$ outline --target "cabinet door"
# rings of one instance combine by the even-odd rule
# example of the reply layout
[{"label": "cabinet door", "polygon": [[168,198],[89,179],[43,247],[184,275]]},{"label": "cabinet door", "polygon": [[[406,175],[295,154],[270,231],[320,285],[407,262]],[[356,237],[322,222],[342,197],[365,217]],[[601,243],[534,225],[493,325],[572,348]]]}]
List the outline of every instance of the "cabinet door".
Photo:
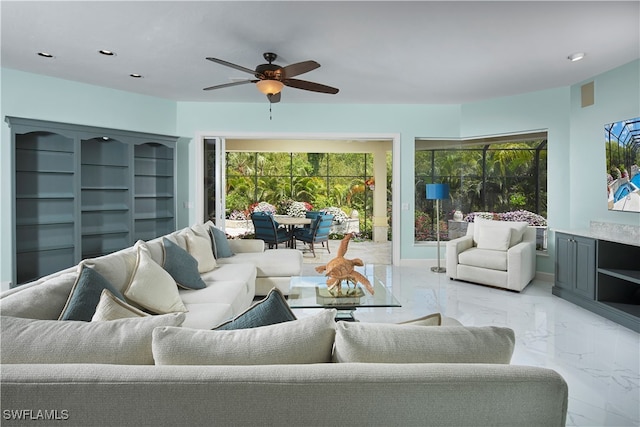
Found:
[{"label": "cabinet door", "polygon": [[574,243],[575,259],[574,291],[579,294],[592,300],[595,299],[595,261],[596,257],[595,250],[595,240],[576,236],[573,239]]},{"label": "cabinet door", "polygon": [[573,269],[575,268],[575,263],[573,259],[573,243],[571,236],[559,233],[556,233],[556,251],[555,274],[555,286],[568,290],[572,290]]}]

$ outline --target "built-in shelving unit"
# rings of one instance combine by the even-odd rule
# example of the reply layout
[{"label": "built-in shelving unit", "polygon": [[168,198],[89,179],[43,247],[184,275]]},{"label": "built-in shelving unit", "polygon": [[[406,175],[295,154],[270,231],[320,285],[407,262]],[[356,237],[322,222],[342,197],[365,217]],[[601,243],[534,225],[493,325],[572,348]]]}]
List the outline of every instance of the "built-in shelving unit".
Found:
[{"label": "built-in shelving unit", "polygon": [[556,280],[552,293],[640,333],[640,245],[632,245],[603,239],[560,233],[556,233]]},{"label": "built-in shelving unit", "polygon": [[81,141],[81,166],[82,258],[94,257],[113,252],[128,246],[131,240],[131,200],[129,164],[129,145],[113,139],[94,138]]},{"label": "built-in shelving unit", "polygon": [[174,170],[173,150],[166,146],[153,143],[148,143],[135,146],[135,214],[134,226],[136,239],[147,240],[156,236],[166,234],[173,230],[173,225],[175,213]]},{"label": "built-in shelving unit", "polygon": [[5,117],[12,133],[14,214],[14,283],[20,284],[76,264],[82,259],[106,254],[131,245],[138,239],[148,240],[175,230],[175,137],[12,117]]},{"label": "built-in shelving unit", "polygon": [[74,206],[76,202],[75,180],[76,172],[74,157],[74,139],[48,132],[31,132],[22,135],[20,143],[15,150],[15,206],[16,218],[15,222],[16,262],[18,269],[17,281],[24,282],[36,278],[51,271],[58,266],[66,267],[74,264],[75,228]]},{"label": "built-in shelving unit", "polygon": [[599,240],[598,252],[597,285],[597,291],[596,300],[602,304],[609,306],[618,311],[625,313],[634,318],[640,319],[640,246],[635,246]]}]

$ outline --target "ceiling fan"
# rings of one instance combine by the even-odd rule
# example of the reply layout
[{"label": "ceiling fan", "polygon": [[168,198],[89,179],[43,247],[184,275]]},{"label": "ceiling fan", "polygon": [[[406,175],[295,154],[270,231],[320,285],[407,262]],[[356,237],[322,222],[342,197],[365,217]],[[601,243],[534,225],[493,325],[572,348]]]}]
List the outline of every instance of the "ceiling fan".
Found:
[{"label": "ceiling fan", "polygon": [[202,90],[212,90],[241,85],[249,83],[255,83],[259,91],[266,95],[270,103],[276,103],[280,101],[281,97],[281,91],[284,86],[321,93],[334,94],[338,93],[339,89],[321,84],[304,80],[294,79],[293,77],[306,73],[320,67],[320,64],[312,60],[296,63],[283,67],[272,63],[277,59],[276,53],[267,52],[262,55],[268,63],[259,65],[254,70],[219,59],[218,58],[208,57],[206,59],[219,64],[254,75],[256,79],[250,79],[212,86]]}]

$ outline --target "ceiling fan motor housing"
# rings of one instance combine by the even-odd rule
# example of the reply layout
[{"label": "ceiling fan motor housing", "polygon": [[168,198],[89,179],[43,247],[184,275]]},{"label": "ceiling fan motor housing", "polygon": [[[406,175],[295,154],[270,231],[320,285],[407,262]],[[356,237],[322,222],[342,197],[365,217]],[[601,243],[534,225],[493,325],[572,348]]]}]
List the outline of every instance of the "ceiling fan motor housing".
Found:
[{"label": "ceiling fan motor housing", "polygon": [[274,64],[261,64],[256,67],[255,72],[255,78],[262,78],[263,75],[267,79],[272,80],[276,80],[281,81],[283,78],[282,67]]}]

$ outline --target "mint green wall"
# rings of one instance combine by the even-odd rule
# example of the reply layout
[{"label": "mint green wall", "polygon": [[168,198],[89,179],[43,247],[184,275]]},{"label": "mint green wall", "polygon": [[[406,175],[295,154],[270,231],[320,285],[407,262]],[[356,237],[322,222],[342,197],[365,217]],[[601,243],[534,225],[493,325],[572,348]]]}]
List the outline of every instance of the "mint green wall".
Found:
[{"label": "mint green wall", "polygon": [[13,257],[11,241],[13,225],[11,221],[11,148],[10,129],[4,120],[4,116],[13,116],[136,131],[175,135],[176,129],[176,102],[136,94],[4,68],[0,70],[1,117],[0,170],[0,201],[0,282],[11,281]]},{"label": "mint green wall", "polygon": [[[575,85],[571,87],[571,109],[570,122],[571,144],[569,156],[570,162],[570,181],[569,203],[572,228],[588,228],[591,220],[610,222],[623,224],[640,225],[640,214],[630,212],[608,211],[606,200],[606,168],[604,134],[604,125],[610,123],[631,118],[640,117],[640,59]],[[581,85],[594,81],[594,105],[581,108]]]},{"label": "mint green wall", "polygon": [[[184,226],[196,221],[195,213],[183,208],[185,202],[194,202],[195,138],[196,133],[248,132],[312,134],[400,134],[400,202],[409,204],[410,210],[400,212],[401,259],[435,259],[435,248],[413,244],[414,191],[414,138],[465,138],[534,130],[547,130],[549,134],[548,212],[550,228],[587,228],[591,219],[628,224],[640,224],[640,214],[606,211],[604,184],[604,154],[603,127],[605,123],[640,116],[640,61],[635,61],[576,85],[464,105],[385,105],[289,104],[285,102],[273,106],[273,120],[269,120],[269,105],[265,102],[247,104],[176,102],[6,69],[1,70],[1,116],[8,115],[183,136],[178,145],[178,226]],[[10,280],[12,260],[11,248],[10,151],[9,128],[3,120],[0,149],[0,200],[0,281]],[[595,106],[580,108],[580,85],[590,81],[595,82]],[[552,258],[539,258],[538,271],[553,273]],[[598,188],[602,188],[602,198],[597,197]]]}]

